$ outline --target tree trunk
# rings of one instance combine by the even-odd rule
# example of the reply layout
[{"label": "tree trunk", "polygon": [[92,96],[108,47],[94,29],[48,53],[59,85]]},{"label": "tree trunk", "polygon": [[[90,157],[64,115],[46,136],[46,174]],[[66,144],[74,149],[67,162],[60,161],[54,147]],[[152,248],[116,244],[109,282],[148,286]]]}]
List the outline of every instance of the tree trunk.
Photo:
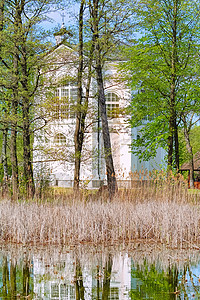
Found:
[{"label": "tree trunk", "polygon": [[30,133],[29,113],[29,104],[26,102],[27,100],[28,99],[24,99],[23,108],[23,157],[24,163],[23,161],[24,167],[24,171],[23,173],[24,177],[24,181],[26,189],[26,193],[28,197],[33,197],[35,192],[35,191],[32,166],[31,153]]},{"label": "tree trunk", "polygon": [[3,194],[6,194],[8,190],[8,171],[7,154],[7,145],[8,133],[8,129],[7,127],[3,129],[3,133],[2,148],[2,161],[4,173],[3,182]]},{"label": "tree trunk", "polygon": [[[14,74],[13,83],[13,95],[11,111],[12,115],[11,130],[11,154],[12,174],[12,187],[13,199],[16,200],[18,196],[18,186],[19,182],[18,177],[18,169],[17,148],[17,129],[18,109],[17,111],[18,105],[18,82],[19,78],[18,61],[18,53],[17,44],[16,46],[17,41],[15,41],[15,48],[13,60],[13,70]],[[15,29],[16,31],[19,29]]]},{"label": "tree trunk", "polygon": [[23,174],[26,191],[27,197],[33,197],[35,192],[32,164],[31,153],[30,131],[30,97],[28,91],[28,73],[27,58],[26,53],[25,40],[24,43],[22,38],[21,42],[23,43],[21,51],[22,51],[21,65],[21,69],[22,77],[21,82],[23,91],[22,94],[22,108],[23,122],[22,126],[23,128],[23,158],[24,170]]},{"label": "tree trunk", "polygon": [[81,115],[82,95],[82,87],[83,67],[83,16],[84,6],[85,0],[82,0],[81,2],[79,14],[79,58],[78,75],[78,79],[77,77],[78,83],[78,96],[77,103],[76,120],[76,124],[74,137],[75,147],[75,160],[74,181],[74,191],[78,191],[79,187],[80,177],[80,171],[81,157],[82,145],[83,141],[81,138],[81,134],[80,130],[81,130],[80,126],[81,122]]},{"label": "tree trunk", "polygon": [[190,188],[194,188],[194,167],[193,152],[192,147],[190,142],[189,129],[188,131],[185,117],[181,118],[183,119],[184,125],[184,134],[186,145],[187,150],[189,154],[189,157],[190,161],[189,159],[190,169],[190,180],[189,185],[190,183]]},{"label": "tree trunk", "polygon": [[92,41],[89,57],[87,73],[88,72],[87,78],[86,93],[84,103],[83,102],[83,87],[82,89],[83,83],[83,12],[85,1],[86,0],[82,0],[80,8],[79,17],[79,56],[78,79],[78,95],[77,106],[76,125],[74,137],[75,147],[75,159],[74,182],[74,189],[76,193],[79,190],[80,176],[81,156],[84,138],[85,130],[85,121],[88,109],[88,105],[90,92],[90,88],[92,72],[92,64],[94,48],[94,44]]},{"label": "tree trunk", "polygon": [[102,71],[102,67],[101,52],[99,43],[99,39],[98,22],[99,22],[98,9],[99,0],[93,0],[93,29],[94,33],[93,34],[95,46],[95,56],[97,85],[98,92],[98,96],[100,111],[102,125],[102,129],[104,145],[105,159],[106,164],[107,180],[110,200],[112,198],[117,190],[117,184],[114,167],[112,154],[110,136],[108,123],[106,109],[106,101],[104,91],[104,89]]},{"label": "tree trunk", "polygon": [[178,128],[176,118],[175,116],[174,123],[174,133],[175,149],[175,163],[176,171],[179,172],[179,145],[178,132]]},{"label": "tree trunk", "polygon": [[5,0],[0,0],[0,31],[2,31],[4,26],[4,8]]},{"label": "tree trunk", "polygon": [[176,67],[178,59],[177,58],[177,0],[174,0],[173,18],[172,31],[172,42],[171,63],[171,75],[170,96],[170,106],[169,104],[170,110],[169,131],[169,140],[170,140],[169,144],[168,165],[169,168],[172,169],[173,155],[173,141],[175,144],[175,152],[174,150],[175,158],[175,166],[178,171],[179,167],[179,153],[178,138],[178,134],[176,120],[176,80],[177,76],[176,71]]},{"label": "tree trunk", "polygon": [[168,144],[168,170],[172,170],[173,158],[173,130],[172,119],[170,116],[169,125],[169,129]]},{"label": "tree trunk", "polygon": [[19,184],[18,175],[18,168],[17,149],[17,123],[16,119],[17,115],[17,104],[15,100],[13,98],[12,107],[12,112],[13,118],[11,128],[11,142],[10,147],[11,155],[12,173],[12,189],[13,199],[15,200],[17,199],[18,191],[18,182]]},{"label": "tree trunk", "polygon": [[107,117],[106,108],[105,97],[104,92],[102,75],[102,71],[100,66],[98,66],[97,69],[97,77],[98,93],[100,109],[101,119],[102,125],[102,129],[104,144],[104,151],[106,164],[107,178],[109,194],[110,198],[112,198],[117,190],[117,184],[114,167],[112,154],[110,136]]}]

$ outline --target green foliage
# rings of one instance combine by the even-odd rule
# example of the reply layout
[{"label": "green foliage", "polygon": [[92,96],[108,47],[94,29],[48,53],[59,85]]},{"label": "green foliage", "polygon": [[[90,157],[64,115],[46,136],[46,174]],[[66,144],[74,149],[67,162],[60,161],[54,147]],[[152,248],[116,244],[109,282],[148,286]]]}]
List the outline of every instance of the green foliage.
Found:
[{"label": "green foliage", "polygon": [[[193,151],[193,154],[198,153],[196,152],[200,151],[200,126],[195,126],[191,129],[190,136],[190,140]],[[189,154],[186,148],[186,144],[185,142],[183,130],[180,130],[179,134],[180,142],[180,165],[181,165],[185,162],[187,162],[191,159]]]},{"label": "green foliage", "polygon": [[[142,124],[145,126],[141,126],[136,138],[132,140],[132,152],[136,154],[140,160],[147,161],[152,157],[156,157],[158,147],[162,147],[167,150],[166,143],[167,137],[167,133],[168,125],[165,120],[163,116],[158,116],[157,118],[152,120],[151,122],[146,122]],[[136,126],[132,124],[134,123],[131,119],[131,123],[134,128]]]},{"label": "green foliage", "polygon": [[[199,112],[200,100],[200,91],[199,78],[200,78],[198,53],[199,53],[200,24],[199,19],[198,4],[190,0],[183,0],[179,1],[175,0],[164,1],[152,0],[138,1],[136,9],[136,14],[138,22],[137,29],[140,33],[140,37],[134,41],[134,43],[130,48],[125,50],[128,61],[122,65],[131,88],[136,92],[132,94],[131,109],[132,117],[130,121],[132,128],[142,124],[141,134],[142,138],[133,141],[132,147],[134,153],[138,154],[140,158],[147,160],[151,157],[155,157],[156,151],[154,150],[160,146],[167,148],[167,145],[169,136],[174,134],[175,126],[181,126],[181,115],[193,111]],[[170,121],[173,120],[174,127],[171,132]],[[147,122],[143,119],[147,119],[153,123]]]},{"label": "green foliage", "polygon": [[[26,2],[18,0],[14,2],[10,1],[5,2],[3,7],[0,7],[1,22],[0,35],[0,95],[1,129],[5,127],[9,132],[10,150],[9,154],[12,165],[13,185],[13,190],[17,191],[20,178],[20,173],[22,173],[21,167],[23,164],[23,172],[22,176],[26,186],[26,191],[31,190],[33,196],[34,190],[32,164],[32,147],[33,135],[36,130],[36,111],[38,112],[36,99],[37,91],[43,86],[43,80],[40,81],[42,70],[46,62],[44,58],[52,45],[48,42],[48,33],[40,29],[40,22],[46,19],[46,16],[50,9],[58,7],[57,0],[49,0],[45,2],[39,0],[33,1],[31,0]],[[37,123],[44,117],[37,115]]]}]

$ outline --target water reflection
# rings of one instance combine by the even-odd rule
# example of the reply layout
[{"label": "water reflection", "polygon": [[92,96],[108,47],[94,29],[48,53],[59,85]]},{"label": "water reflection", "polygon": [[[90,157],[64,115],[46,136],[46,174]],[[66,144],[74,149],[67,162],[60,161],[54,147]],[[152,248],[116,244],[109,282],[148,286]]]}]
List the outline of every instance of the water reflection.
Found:
[{"label": "water reflection", "polygon": [[1,299],[15,299],[15,298],[20,296],[27,297],[31,298],[33,294],[33,287],[32,272],[33,274],[32,266],[31,262],[27,259],[19,261],[21,262],[16,263],[16,261],[10,258],[3,253],[0,257],[0,295]]},{"label": "water reflection", "polygon": [[180,288],[178,280],[179,276],[179,272],[176,265],[173,266],[169,265],[166,271],[160,268],[156,268],[155,263],[149,265],[145,259],[143,266],[139,266],[137,263],[135,266],[133,262],[132,269],[132,283],[130,295],[131,295],[131,299],[150,299],[148,298],[155,299],[175,299],[180,292],[179,288]]},{"label": "water reflection", "polygon": [[86,249],[73,247],[73,249],[36,250],[18,249],[18,254],[14,251],[2,249],[0,253],[0,299],[37,299],[104,300],[151,299],[200,299],[200,260],[199,253],[190,254],[181,256],[179,251],[172,257],[170,253],[162,251],[156,254],[149,253],[141,250],[127,253],[124,251],[109,249]]}]

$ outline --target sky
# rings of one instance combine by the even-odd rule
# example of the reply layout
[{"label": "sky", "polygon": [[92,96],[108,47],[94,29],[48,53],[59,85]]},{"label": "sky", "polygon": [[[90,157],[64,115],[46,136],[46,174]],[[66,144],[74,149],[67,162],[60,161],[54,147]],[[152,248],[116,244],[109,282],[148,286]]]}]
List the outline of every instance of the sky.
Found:
[{"label": "sky", "polygon": [[46,21],[41,24],[42,27],[46,30],[50,30],[55,28],[56,27],[60,28],[64,19],[64,23],[67,28],[70,25],[74,24],[76,18],[78,14],[78,5],[74,5],[73,7],[64,9],[65,10],[61,10],[54,12],[49,13],[48,16],[51,20],[51,23],[50,21]]}]

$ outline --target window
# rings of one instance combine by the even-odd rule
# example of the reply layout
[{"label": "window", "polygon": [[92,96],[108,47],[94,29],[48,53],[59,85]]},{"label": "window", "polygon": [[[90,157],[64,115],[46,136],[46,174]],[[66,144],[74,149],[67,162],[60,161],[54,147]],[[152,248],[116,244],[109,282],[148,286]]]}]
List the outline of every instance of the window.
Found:
[{"label": "window", "polygon": [[55,94],[54,103],[52,108],[53,114],[54,119],[61,120],[71,118],[75,118],[75,113],[74,106],[76,102],[77,98],[78,91],[77,87],[69,83],[68,85],[64,87],[60,87],[56,89]]},{"label": "window", "polygon": [[111,118],[115,118],[119,117],[119,98],[115,93],[111,92],[110,92],[105,95],[106,99],[107,116]]},{"label": "window", "polygon": [[58,145],[62,145],[66,144],[66,139],[65,135],[61,134],[63,133],[58,133],[54,138],[54,143]]}]

